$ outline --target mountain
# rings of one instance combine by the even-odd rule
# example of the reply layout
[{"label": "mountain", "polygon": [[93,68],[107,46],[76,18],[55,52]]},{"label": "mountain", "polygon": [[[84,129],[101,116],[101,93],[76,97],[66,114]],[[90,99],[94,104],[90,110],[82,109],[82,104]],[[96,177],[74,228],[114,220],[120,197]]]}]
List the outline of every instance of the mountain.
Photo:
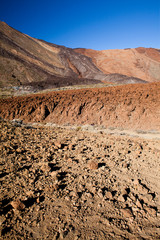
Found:
[{"label": "mountain", "polygon": [[103,73],[108,74],[113,74],[115,73],[125,75],[129,77],[133,77],[142,79],[148,82],[153,82],[160,81],[160,50],[152,48],[146,48],[141,47],[133,49],[111,50],[107,50],[99,51],[88,49],[76,49],[75,51],[91,58],[93,62]]},{"label": "mountain", "polygon": [[84,55],[74,52],[74,50],[65,47],[47,43],[43,41],[35,39],[24,34],[10,27],[6,24],[0,21],[0,64],[1,86],[15,86],[20,85],[29,84],[46,83],[54,85],[72,84],[72,82],[78,83],[82,82],[82,78],[89,79],[104,79],[105,75],[93,64],[89,57],[85,57]]},{"label": "mountain", "polygon": [[14,29],[3,22],[0,22],[0,87],[28,86],[32,86],[35,88],[45,88],[56,87],[79,84],[87,84],[108,82],[129,83],[138,83],[158,81],[160,80],[160,51],[156,49],[147,49],[143,48],[120,50],[112,50],[98,51],[87,49],[73,49],[57,45],[33,38]]}]

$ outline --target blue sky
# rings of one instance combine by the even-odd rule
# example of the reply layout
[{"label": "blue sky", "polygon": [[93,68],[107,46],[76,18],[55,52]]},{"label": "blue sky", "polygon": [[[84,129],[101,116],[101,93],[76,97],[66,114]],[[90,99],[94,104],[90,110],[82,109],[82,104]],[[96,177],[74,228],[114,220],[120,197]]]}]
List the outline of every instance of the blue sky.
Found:
[{"label": "blue sky", "polygon": [[73,48],[79,47],[99,50],[106,49],[114,49],[133,48],[141,46],[148,47],[160,48],[160,0],[101,0],[65,0],[44,0],[46,1],[39,0],[0,0],[0,20],[5,22],[14,28],[33,37],[57,44]]}]

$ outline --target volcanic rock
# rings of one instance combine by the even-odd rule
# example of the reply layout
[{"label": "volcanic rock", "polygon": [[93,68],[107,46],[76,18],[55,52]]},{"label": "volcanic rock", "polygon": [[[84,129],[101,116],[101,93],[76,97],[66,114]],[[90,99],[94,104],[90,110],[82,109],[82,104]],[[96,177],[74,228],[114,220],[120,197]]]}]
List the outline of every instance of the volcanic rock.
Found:
[{"label": "volcanic rock", "polygon": [[[159,119],[160,107],[160,82],[155,83],[130,85],[111,87],[92,89],[70,90],[56,92],[52,92],[44,94],[36,94],[24,97],[17,97],[5,99],[0,99],[0,113],[1,117],[10,119],[19,118],[25,122],[38,122],[38,121],[61,124],[84,125],[84,124],[105,126],[111,129],[115,128],[141,130],[154,132],[160,130],[160,123]],[[44,118],[44,114],[38,110],[43,103],[50,112]],[[62,143],[58,141],[53,144],[60,149],[62,148]],[[142,154],[140,148],[136,150],[138,155]],[[126,168],[128,168],[130,163],[126,163]]]}]

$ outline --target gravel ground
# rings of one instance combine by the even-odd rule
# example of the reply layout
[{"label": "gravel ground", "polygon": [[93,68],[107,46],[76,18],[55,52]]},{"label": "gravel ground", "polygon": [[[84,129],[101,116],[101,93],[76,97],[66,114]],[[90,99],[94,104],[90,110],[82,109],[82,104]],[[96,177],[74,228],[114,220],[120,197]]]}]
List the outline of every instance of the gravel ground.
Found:
[{"label": "gravel ground", "polygon": [[0,192],[0,239],[115,239],[160,239],[160,147],[159,140],[146,139],[138,137],[134,137],[124,135],[120,136],[113,135],[100,131],[85,131],[85,128],[75,128],[71,129],[54,126],[26,125],[19,121],[5,121],[1,119],[1,133]]}]

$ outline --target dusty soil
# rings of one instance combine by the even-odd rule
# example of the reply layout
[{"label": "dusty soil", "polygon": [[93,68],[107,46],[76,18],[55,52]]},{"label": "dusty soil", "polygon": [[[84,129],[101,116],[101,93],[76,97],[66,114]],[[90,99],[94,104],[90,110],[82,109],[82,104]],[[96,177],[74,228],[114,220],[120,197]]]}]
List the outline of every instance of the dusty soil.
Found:
[{"label": "dusty soil", "polygon": [[31,95],[23,97],[17,97],[0,100],[0,114],[3,118],[8,119],[20,118],[26,122],[48,122],[62,124],[72,124],[82,125],[86,124],[93,125],[102,125],[108,128],[113,127],[124,129],[152,130],[159,131],[160,129],[160,81],[159,83],[139,84],[111,87],[90,89],[70,90]]},{"label": "dusty soil", "polygon": [[1,153],[0,178],[1,182],[0,207],[0,229],[1,239],[119,239],[160,239],[160,233],[160,149],[160,145],[158,140],[146,140],[142,138],[133,138],[125,136],[114,136],[101,132],[95,133],[83,131],[79,128],[75,129],[67,129],[59,127],[34,125],[27,125],[17,121],[8,122],[1,120],[0,124],[1,128]]}]

